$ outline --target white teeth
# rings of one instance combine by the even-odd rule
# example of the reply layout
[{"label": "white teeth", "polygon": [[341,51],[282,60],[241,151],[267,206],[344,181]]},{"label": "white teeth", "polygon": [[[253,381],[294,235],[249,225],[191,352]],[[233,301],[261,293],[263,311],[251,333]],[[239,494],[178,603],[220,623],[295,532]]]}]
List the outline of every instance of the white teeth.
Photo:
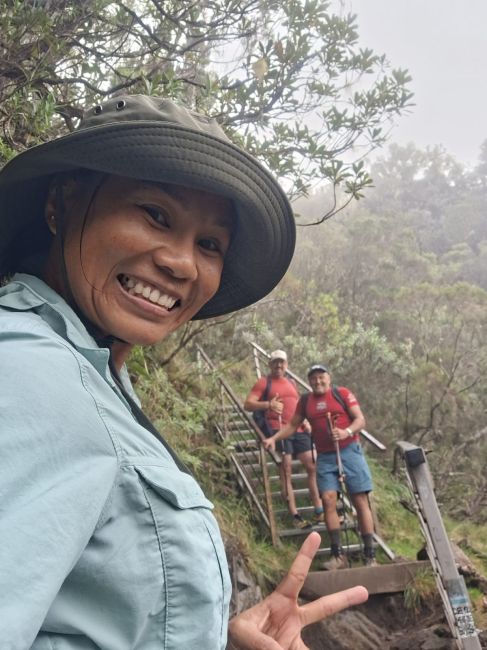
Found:
[{"label": "white teeth", "polygon": [[121,279],[122,284],[130,295],[141,295],[153,303],[162,306],[169,310],[174,306],[177,301],[178,300],[166,294],[161,294],[160,290],[152,287],[127,276],[123,276]]},{"label": "white teeth", "polygon": [[167,295],[161,295],[158,301],[158,304],[165,307],[169,309],[173,307],[176,301],[175,299]]}]

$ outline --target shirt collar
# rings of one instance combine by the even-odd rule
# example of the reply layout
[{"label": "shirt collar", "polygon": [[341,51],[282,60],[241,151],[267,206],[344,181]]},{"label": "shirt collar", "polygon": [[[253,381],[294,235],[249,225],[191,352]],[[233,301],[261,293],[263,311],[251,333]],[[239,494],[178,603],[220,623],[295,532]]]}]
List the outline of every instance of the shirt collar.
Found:
[{"label": "shirt collar", "polygon": [[34,311],[59,335],[73,345],[98,371],[110,384],[114,384],[108,368],[109,352],[108,348],[99,348],[94,338],[90,335],[82,321],[62,297],[38,277],[32,275],[19,273],[14,276],[11,282],[0,289],[0,306],[13,311]]}]

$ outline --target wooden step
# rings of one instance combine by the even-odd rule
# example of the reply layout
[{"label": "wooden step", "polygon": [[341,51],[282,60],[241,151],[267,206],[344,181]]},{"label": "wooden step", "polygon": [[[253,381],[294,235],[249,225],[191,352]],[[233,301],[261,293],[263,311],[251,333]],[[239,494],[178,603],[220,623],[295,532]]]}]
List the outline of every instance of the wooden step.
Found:
[{"label": "wooden step", "polygon": [[301,594],[305,598],[313,600],[322,596],[329,595],[341,590],[358,585],[364,585],[371,595],[376,594],[403,592],[418,572],[423,572],[432,566],[428,561],[408,561],[380,565],[376,567],[361,567],[331,571],[311,571],[306,578]]},{"label": "wooden step", "polygon": [[233,424],[228,424],[225,428],[226,433],[229,438],[237,433],[241,434],[243,433],[255,436],[255,432],[252,428],[251,430],[248,425],[241,422],[236,422]]},{"label": "wooden step", "polygon": [[[327,531],[325,524],[321,524],[315,525],[305,529],[298,529],[293,527],[284,529],[278,529],[279,536],[284,538],[288,537],[292,537],[296,536],[296,531],[300,534],[304,533],[308,533],[314,530],[321,533],[326,533]],[[352,520],[346,524],[341,524],[340,528],[342,532],[353,533],[357,532],[356,524]]]},{"label": "wooden step", "polygon": [[[243,469],[250,474],[256,475],[260,470],[259,466],[255,464],[249,464],[241,463]],[[307,477],[306,473],[305,475],[292,475],[293,486],[294,490],[292,491],[299,489],[297,483],[305,481]],[[280,485],[280,476],[277,474],[273,474],[269,476],[269,481],[272,486]]]},{"label": "wooden step", "polygon": [[[306,473],[292,473],[291,476],[293,481],[295,481],[306,480],[308,476],[307,475]],[[280,480],[280,476],[278,475],[271,475],[269,478],[271,482],[281,481]]]},{"label": "wooden step", "polygon": [[254,439],[248,439],[250,440],[236,441],[232,441],[227,447],[228,450],[239,452],[250,450],[259,451],[258,442]]},{"label": "wooden step", "polygon": [[[294,494],[296,497],[308,495],[309,497],[309,490],[306,488],[299,488],[293,490]],[[280,492],[275,491],[270,493],[273,499],[276,499],[281,497],[281,496]]]},{"label": "wooden step", "polygon": [[[311,504],[306,506],[298,506],[297,509],[300,514],[312,516],[314,513],[314,508]],[[275,515],[278,515],[287,514],[287,509],[274,508],[273,511]],[[349,514],[350,518],[353,515]],[[337,511],[340,512],[340,509]]]}]

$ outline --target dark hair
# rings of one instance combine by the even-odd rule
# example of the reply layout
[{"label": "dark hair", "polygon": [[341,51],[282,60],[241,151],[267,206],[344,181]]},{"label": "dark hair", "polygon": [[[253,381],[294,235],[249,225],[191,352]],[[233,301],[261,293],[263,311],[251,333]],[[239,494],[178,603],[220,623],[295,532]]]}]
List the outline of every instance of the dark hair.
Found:
[{"label": "dark hair", "polygon": [[[43,184],[42,191],[38,193],[36,205],[38,206],[36,213],[32,214],[26,225],[18,231],[8,251],[5,272],[0,276],[0,281],[3,285],[14,274],[20,272],[39,276],[42,272],[52,240],[52,234],[49,230],[44,216],[45,206],[53,187],[65,188],[69,181],[74,181],[79,187],[92,187],[97,185],[102,175],[92,170],[81,169],[59,173],[51,176],[48,184]],[[19,197],[22,197],[21,188],[19,188]]]}]

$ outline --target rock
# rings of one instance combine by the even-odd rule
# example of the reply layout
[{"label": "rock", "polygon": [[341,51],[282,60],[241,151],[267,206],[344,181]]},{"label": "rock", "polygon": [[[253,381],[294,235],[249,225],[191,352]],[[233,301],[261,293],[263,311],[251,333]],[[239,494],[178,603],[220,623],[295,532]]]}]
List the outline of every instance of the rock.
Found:
[{"label": "rock", "polygon": [[387,650],[456,650],[456,643],[450,634],[447,626],[435,626],[425,629],[411,628],[411,630],[397,633]]},{"label": "rock", "polygon": [[231,617],[251,607],[262,600],[262,592],[260,587],[256,581],[246,568],[243,558],[233,549],[231,555],[227,546],[227,555],[229,558],[229,565],[232,584],[232,596],[230,606],[230,617]]}]

